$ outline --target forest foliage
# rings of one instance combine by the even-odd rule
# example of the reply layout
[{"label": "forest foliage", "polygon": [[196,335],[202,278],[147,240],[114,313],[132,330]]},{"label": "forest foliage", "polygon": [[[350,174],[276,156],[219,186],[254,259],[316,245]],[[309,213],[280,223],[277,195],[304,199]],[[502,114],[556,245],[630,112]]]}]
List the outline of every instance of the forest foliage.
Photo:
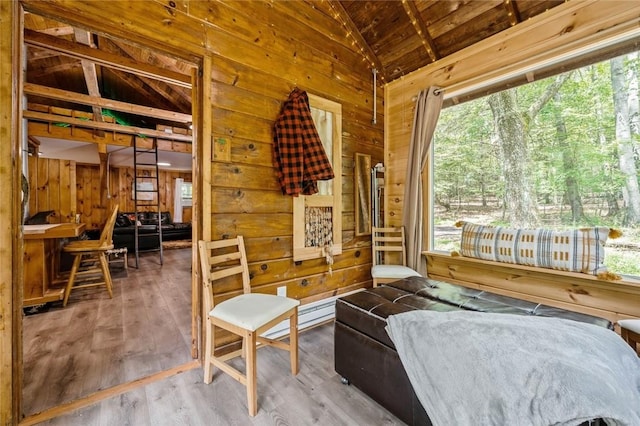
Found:
[{"label": "forest foliage", "polygon": [[[640,63],[636,52],[454,106],[442,110],[434,138],[434,215],[436,226],[449,225],[460,219],[473,220],[487,224],[533,228],[540,227],[559,229],[600,225],[621,229],[625,235],[623,247],[615,247],[609,260],[620,273],[640,275],[640,267],[637,261],[640,250],[640,193],[637,170],[640,166],[640,109],[638,89],[638,70]],[[454,240],[445,233],[440,238],[437,229],[435,249],[452,249],[450,242]]]}]

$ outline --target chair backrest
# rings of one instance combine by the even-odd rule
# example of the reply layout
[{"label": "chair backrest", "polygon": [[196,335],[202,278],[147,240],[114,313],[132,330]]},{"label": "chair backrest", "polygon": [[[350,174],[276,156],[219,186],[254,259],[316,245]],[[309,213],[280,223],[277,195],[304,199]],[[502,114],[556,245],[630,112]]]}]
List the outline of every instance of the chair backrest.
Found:
[{"label": "chair backrest", "polygon": [[209,312],[214,307],[213,297],[214,293],[213,282],[228,277],[236,275],[241,275],[244,294],[251,292],[249,272],[243,238],[241,235],[234,238],[212,241],[207,241],[201,240],[198,242],[203,280],[203,296],[205,312]]},{"label": "chair backrest", "polygon": [[100,235],[100,245],[108,245],[112,244],[113,229],[114,229],[118,211],[118,205],[116,204],[113,209]]},{"label": "chair backrest", "polygon": [[[404,227],[387,227],[383,228],[377,227],[372,227],[372,259],[373,265],[382,264],[401,264],[406,267],[405,237]],[[392,258],[395,262],[389,262]],[[394,257],[394,253],[399,255]]]}]

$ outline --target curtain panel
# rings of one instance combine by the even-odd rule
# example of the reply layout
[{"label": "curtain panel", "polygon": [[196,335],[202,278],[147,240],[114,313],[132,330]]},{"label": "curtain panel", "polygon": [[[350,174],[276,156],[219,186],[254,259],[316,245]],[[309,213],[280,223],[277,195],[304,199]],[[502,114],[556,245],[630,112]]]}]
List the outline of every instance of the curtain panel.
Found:
[{"label": "curtain panel", "polygon": [[422,275],[426,277],[426,262],[421,259],[421,255],[423,243],[423,188],[421,175],[427,161],[432,139],[440,113],[443,101],[443,94],[440,88],[433,86],[419,92],[416,102],[410,147],[407,165],[405,182],[403,216],[406,238],[407,265]]}]

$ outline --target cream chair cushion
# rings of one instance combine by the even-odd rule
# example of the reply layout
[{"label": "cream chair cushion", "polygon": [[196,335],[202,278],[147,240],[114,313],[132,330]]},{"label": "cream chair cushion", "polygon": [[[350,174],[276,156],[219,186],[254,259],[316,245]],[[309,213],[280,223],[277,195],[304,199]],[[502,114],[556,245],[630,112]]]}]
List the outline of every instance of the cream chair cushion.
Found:
[{"label": "cream chair cushion", "polygon": [[397,279],[401,279],[406,278],[412,276],[420,276],[420,274],[408,267],[400,265],[374,265],[371,269],[371,274],[373,278]]},{"label": "cream chair cushion", "polygon": [[[298,300],[269,294],[250,293],[238,296],[218,304],[209,312],[210,317],[214,317],[247,330],[254,331],[263,325],[286,312],[301,303]],[[257,305],[260,309],[256,310]]]},{"label": "cream chair cushion", "polygon": [[626,329],[635,333],[640,334],[640,320],[636,319],[626,319],[624,320],[619,320],[618,323],[620,326]]}]

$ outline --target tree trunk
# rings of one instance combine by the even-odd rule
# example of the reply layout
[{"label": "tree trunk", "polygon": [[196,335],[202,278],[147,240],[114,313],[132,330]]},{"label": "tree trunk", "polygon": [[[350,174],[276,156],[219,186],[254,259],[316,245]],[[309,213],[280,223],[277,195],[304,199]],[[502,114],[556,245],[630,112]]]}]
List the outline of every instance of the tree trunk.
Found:
[{"label": "tree trunk", "polygon": [[[603,109],[602,100],[600,96],[595,96],[595,112],[597,123],[597,143],[603,148],[607,143],[607,138],[604,130],[606,125]],[[607,217],[614,217],[618,216],[620,209],[618,203],[618,192],[611,189],[610,190],[608,185],[604,195],[607,205]],[[612,183],[613,177],[612,165],[607,162],[604,166],[605,168],[605,177]],[[595,66],[590,68],[591,81],[594,87],[597,83],[596,74],[596,70]]]},{"label": "tree trunk", "polygon": [[506,90],[489,96],[489,103],[493,113],[494,121],[500,142],[502,156],[505,185],[504,196],[507,219],[511,226],[518,227],[533,227],[538,224],[537,213],[537,206],[532,185],[529,178],[531,174],[529,168],[529,153],[523,116],[518,110],[516,95],[514,90]]},{"label": "tree trunk", "polygon": [[616,120],[616,138],[618,146],[618,152],[619,166],[625,180],[623,191],[626,212],[624,222],[625,226],[640,223],[640,191],[634,157],[629,106],[629,101],[637,100],[633,87],[637,88],[637,76],[634,71],[630,69],[629,82],[633,83],[628,88],[625,83],[624,56],[610,60],[613,97]]},{"label": "tree trunk", "polygon": [[[584,217],[584,214],[578,182],[576,178],[578,171],[574,160],[575,156],[571,146],[567,139],[567,132],[564,119],[561,112],[558,108],[554,108],[554,115],[556,127],[556,140],[561,153],[565,187],[565,202],[571,206],[572,220],[573,224],[579,223]],[[559,105],[561,102],[561,95],[557,92],[554,96],[554,101]]]}]

